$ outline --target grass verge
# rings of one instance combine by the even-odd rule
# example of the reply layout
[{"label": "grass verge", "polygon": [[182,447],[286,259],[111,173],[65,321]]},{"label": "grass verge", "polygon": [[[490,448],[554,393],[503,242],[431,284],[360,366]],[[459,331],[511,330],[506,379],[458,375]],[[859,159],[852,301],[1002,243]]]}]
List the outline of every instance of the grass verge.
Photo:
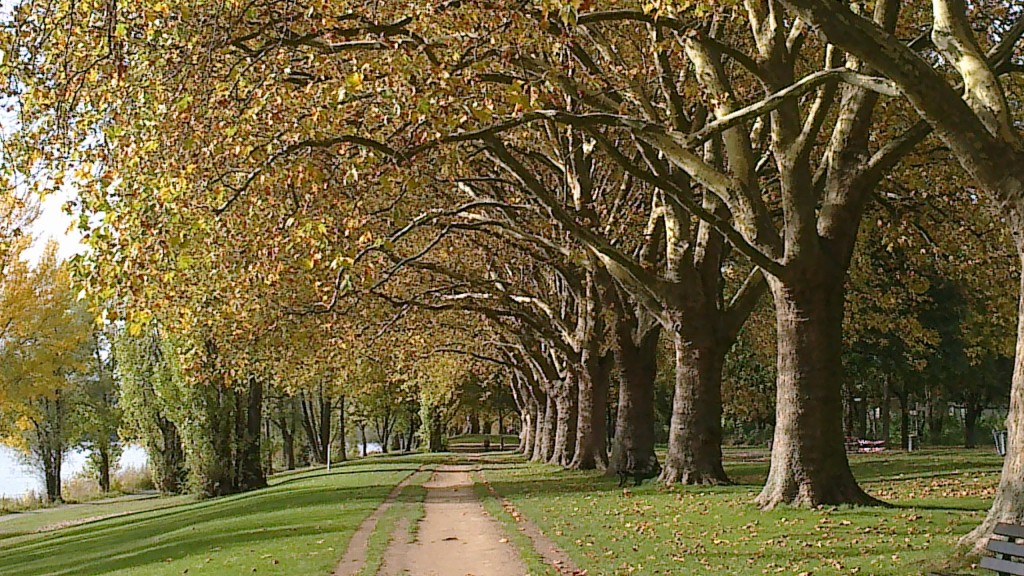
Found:
[{"label": "grass verge", "polygon": [[360,576],[374,576],[380,571],[387,550],[396,535],[397,528],[404,523],[407,527],[405,535],[410,543],[414,540],[416,527],[425,514],[424,500],[427,490],[422,486],[430,477],[435,466],[431,466],[415,475],[398,496],[392,506],[380,517],[367,543],[366,557],[363,566],[359,572]]},{"label": "grass verge", "polygon": [[0,551],[13,539],[22,536],[47,532],[89,522],[152,510],[172,507],[196,501],[193,496],[171,496],[146,495],[117,497],[81,503],[60,505],[11,513],[0,518]]},{"label": "grass verge", "polygon": [[482,445],[485,439],[489,441],[491,449],[497,450],[501,444],[501,440],[504,439],[504,445],[506,449],[512,449],[519,445],[520,438],[515,435],[508,435],[500,436],[496,434],[468,434],[464,435],[450,437],[447,442],[449,446],[474,445]]},{"label": "grass verge", "polygon": [[782,508],[762,512],[751,503],[767,473],[767,452],[727,451],[727,470],[736,485],[715,487],[665,487],[649,482],[637,488],[618,489],[617,480],[592,472],[571,472],[552,466],[524,462],[521,458],[491,457],[483,472],[496,490],[573,557],[579,567],[592,575],[659,574],[866,574],[874,576],[919,575],[952,557],[957,539],[982,520],[998,480],[1000,459],[986,451],[945,450],[850,456],[854,472],[868,491],[895,505],[891,508],[826,507],[817,509]]},{"label": "grass verge", "polygon": [[252,573],[276,575],[327,574],[333,569],[360,522],[381,503],[394,486],[422,464],[434,461],[430,457],[414,455],[404,457],[357,460],[329,471],[319,470],[275,478],[269,488],[249,493],[133,513],[41,534],[20,534],[0,540],[0,571],[6,576],[66,575],[87,576],[103,574],[161,576],[194,574],[233,576]]},{"label": "grass verge", "polygon": [[511,544],[515,547],[528,570],[529,576],[558,576],[555,571],[536,550],[530,537],[523,532],[517,522],[504,508],[501,503],[488,489],[484,483],[476,481],[473,486],[475,493],[482,503],[485,510],[500,523]]}]

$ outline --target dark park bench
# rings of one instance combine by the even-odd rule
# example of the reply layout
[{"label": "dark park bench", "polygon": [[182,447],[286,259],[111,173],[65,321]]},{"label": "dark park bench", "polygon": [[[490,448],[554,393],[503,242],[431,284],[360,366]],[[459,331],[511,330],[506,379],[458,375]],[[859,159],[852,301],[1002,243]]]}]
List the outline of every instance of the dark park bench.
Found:
[{"label": "dark park bench", "polygon": [[882,440],[875,441],[863,439],[855,437],[845,437],[845,443],[846,451],[853,453],[877,453],[885,450],[886,441]]},{"label": "dark park bench", "polygon": [[987,550],[994,553],[995,557],[983,557],[980,563],[981,567],[995,572],[1001,576],[1014,575],[1024,576],[1024,545],[1019,542],[1024,539],[1024,526],[1002,523],[998,523],[994,531],[994,535],[1007,538],[1006,540],[990,538],[986,546]]},{"label": "dark park bench", "polygon": [[[986,549],[994,554],[993,558],[986,556],[981,558],[980,567],[993,571],[1000,576],[1024,576],[1024,542],[1024,526],[1003,523],[999,523],[993,531],[994,537],[987,542]],[[929,572],[927,576],[958,576],[952,574],[933,572]],[[1005,541],[996,537],[1006,537]]]},{"label": "dark park bench", "polygon": [[[1000,576],[1024,576],[1024,546],[1021,542],[1024,538],[1024,526],[1018,526],[1014,524],[996,524],[993,537],[989,538],[985,548],[994,554],[994,557],[981,557],[981,567],[996,573]],[[954,575],[932,572],[927,576],[952,576]],[[1006,537],[1006,541],[996,537],[996,536]]]}]

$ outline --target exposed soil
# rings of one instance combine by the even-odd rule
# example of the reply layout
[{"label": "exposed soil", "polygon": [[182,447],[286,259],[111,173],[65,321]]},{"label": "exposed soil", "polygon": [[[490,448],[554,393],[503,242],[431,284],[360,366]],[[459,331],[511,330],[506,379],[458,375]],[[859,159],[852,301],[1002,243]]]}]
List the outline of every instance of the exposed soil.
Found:
[{"label": "exposed soil", "polygon": [[416,473],[412,473],[392,489],[382,504],[362,522],[349,542],[346,553],[334,571],[333,576],[356,576],[365,562],[366,558],[368,542],[376,527],[379,520],[394,503],[402,491],[414,478]]},{"label": "exposed soil", "polygon": [[447,465],[439,467],[429,482],[424,485],[427,490],[424,503],[425,515],[419,524],[416,541],[411,543],[400,537],[394,538],[385,555],[384,562],[380,573],[385,576],[397,576],[407,574],[411,576],[524,576],[529,572],[515,549],[508,541],[500,524],[486,512],[473,490],[472,466]]},{"label": "exposed soil", "polygon": [[489,492],[500,502],[507,513],[515,519],[519,531],[524,533],[531,540],[533,547],[540,556],[560,574],[568,576],[585,576],[586,572],[577,568],[567,553],[548,537],[535,525],[522,516],[511,502],[500,495],[480,474],[482,483],[486,486]]}]

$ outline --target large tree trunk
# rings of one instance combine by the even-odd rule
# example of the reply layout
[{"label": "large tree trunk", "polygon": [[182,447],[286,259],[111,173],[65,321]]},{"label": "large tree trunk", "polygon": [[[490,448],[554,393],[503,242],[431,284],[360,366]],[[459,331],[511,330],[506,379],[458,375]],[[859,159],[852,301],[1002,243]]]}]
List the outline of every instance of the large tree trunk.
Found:
[{"label": "large tree trunk", "polygon": [[157,426],[160,435],[157,440],[147,443],[146,447],[153,479],[156,488],[164,494],[176,494],[182,492],[187,478],[187,470],[181,436],[177,427],[172,421],[162,416],[157,416]]},{"label": "large tree trunk", "polygon": [[44,466],[44,478],[47,502],[54,504],[63,502],[62,493],[61,475],[62,463],[62,455],[59,450],[47,449],[44,452],[43,464]]},{"label": "large tree trunk", "polygon": [[900,408],[901,436],[901,449],[910,449],[910,418],[909,397],[904,388],[903,393],[897,395],[899,400]]},{"label": "large tree trunk", "polygon": [[930,443],[937,444],[941,442],[945,419],[948,409],[948,403],[945,399],[933,391],[932,399],[929,405],[928,430]]},{"label": "large tree trunk", "polygon": [[608,464],[608,458],[606,438],[607,433],[605,415],[609,385],[610,367],[609,363],[610,357],[601,356],[594,351],[584,355],[583,362],[585,372],[581,374],[579,381],[577,432],[575,453],[569,466],[573,469],[605,469]]},{"label": "large tree trunk", "polygon": [[406,451],[413,451],[416,447],[416,433],[417,425],[414,420],[410,419],[409,428],[407,432],[405,444],[406,444]]},{"label": "large tree trunk", "polygon": [[676,357],[676,376],[668,451],[661,479],[667,483],[700,484],[717,484],[729,482],[722,464],[722,424],[721,378],[727,348],[720,346],[706,324],[691,322],[685,324],[680,322],[674,324],[681,329],[673,334]]},{"label": "large tree trunk", "polygon": [[104,441],[99,443],[97,448],[99,459],[98,465],[99,467],[99,484],[100,488],[103,493],[109,493],[111,490],[111,452],[109,442]]},{"label": "large tree trunk", "polygon": [[575,451],[576,431],[576,426],[578,418],[578,395],[577,391],[578,385],[576,377],[570,374],[565,378],[561,389],[557,391],[555,403],[556,407],[555,437],[553,451],[549,459],[549,463],[568,466],[571,461]]},{"label": "large tree trunk", "polygon": [[655,461],[654,398],[655,381],[657,374],[657,361],[658,343],[661,331],[660,327],[652,327],[642,338],[639,344],[634,342],[632,325],[616,329],[616,344],[614,349],[616,364],[619,375],[619,391],[611,458],[607,474],[612,475]]},{"label": "large tree trunk", "polygon": [[322,459],[321,463],[326,464],[330,458],[328,454],[331,448],[330,444],[331,434],[331,424],[332,420],[331,415],[332,402],[324,396],[321,390],[318,400],[320,412],[319,421],[319,445],[322,451],[320,455]]},{"label": "large tree trunk", "polygon": [[891,435],[891,386],[889,376],[883,376],[883,398],[880,411],[882,420],[882,438],[886,443],[887,447],[890,441]]},{"label": "large tree trunk", "polygon": [[339,426],[340,452],[339,461],[347,461],[347,437],[345,396],[341,395],[339,399]]},{"label": "large tree trunk", "polygon": [[534,407],[528,406],[523,411],[521,416],[522,426],[520,432],[520,443],[518,449],[527,459],[531,459],[534,446],[533,437],[534,418],[536,417],[536,411]]},{"label": "large tree trunk", "polygon": [[[1000,480],[993,503],[983,523],[961,539],[961,544],[980,551],[985,541],[991,534],[997,523],[1024,524],[1024,276],[1022,274],[1019,299],[1017,337],[1014,368],[1010,396],[1010,405],[1006,423],[1008,431],[1006,451]],[[1010,219],[1021,265],[1024,270],[1024,203],[1023,199],[1020,206]]]},{"label": "large tree trunk", "polygon": [[[976,40],[967,14],[967,3],[962,1],[938,0],[933,1],[932,37],[934,46],[958,69],[965,91],[950,84],[944,74],[932,68],[932,62],[918,57],[895,35],[881,33],[868,22],[843,6],[820,0],[784,0],[784,4],[828,36],[829,41],[857,56],[895,82],[907,98],[936,131],[981,189],[998,203],[999,216],[1008,223],[1018,251],[1019,264],[1024,264],[1024,160],[1020,145],[1020,135],[995,69],[982,63],[989,59]],[[997,522],[1021,523],[1024,518],[1024,282],[1022,278],[1018,317],[1017,344],[1008,418],[1008,452],[992,508],[982,524],[960,541],[980,553]],[[1008,59],[1018,38],[1010,34],[1006,54]]]},{"label": "large tree trunk", "polygon": [[964,425],[964,442],[965,448],[971,449],[977,447],[977,425],[981,410],[980,406],[973,402],[969,401],[965,402]]},{"label": "large tree trunk", "polygon": [[546,461],[545,452],[545,446],[547,442],[545,434],[548,429],[548,417],[549,401],[548,397],[544,394],[543,402],[539,402],[537,407],[536,416],[534,420],[534,430],[533,435],[534,445],[531,456],[531,461]]},{"label": "large tree trunk", "polygon": [[778,342],[777,417],[768,479],[757,500],[760,507],[769,508],[782,504],[815,506],[833,504],[876,504],[880,503],[865,493],[857,483],[849,466],[844,445],[841,398],[842,382],[842,327],[844,298],[843,275],[830,276],[821,268],[826,263],[818,262],[816,270],[811,268],[784,283],[779,278],[768,278],[775,302]]},{"label": "large tree trunk", "polygon": [[281,427],[282,441],[282,448],[287,470],[294,470],[296,467],[296,462],[294,446],[294,435],[292,431],[285,427]]},{"label": "large tree trunk", "polygon": [[267,486],[266,476],[262,466],[261,449],[263,382],[258,378],[250,378],[245,408],[236,416],[243,425],[240,436],[237,440],[238,446],[238,470],[235,489],[239,491],[247,491]]},{"label": "large tree trunk", "polygon": [[539,450],[535,450],[534,457],[535,461],[549,462],[555,449],[555,439],[557,428],[556,420],[557,418],[557,410],[555,405],[554,390],[546,395],[545,407],[541,424],[540,434],[538,436]]},{"label": "large tree trunk", "polygon": [[326,456],[325,447],[322,441],[322,426],[317,417],[316,402],[308,398],[307,392],[301,393],[300,403],[302,418],[302,423],[314,462],[318,464],[326,464]]},{"label": "large tree trunk", "polygon": [[579,367],[580,373],[575,379],[577,391],[577,419],[575,429],[574,453],[566,464],[571,469],[596,469],[596,463],[593,451],[591,449],[591,440],[594,419],[593,406],[595,393],[594,388],[594,382],[584,373],[586,360],[584,360],[584,365]]},{"label": "large tree trunk", "polygon": [[443,442],[444,432],[444,427],[439,414],[432,414],[428,426],[428,452],[441,452],[444,448]]}]

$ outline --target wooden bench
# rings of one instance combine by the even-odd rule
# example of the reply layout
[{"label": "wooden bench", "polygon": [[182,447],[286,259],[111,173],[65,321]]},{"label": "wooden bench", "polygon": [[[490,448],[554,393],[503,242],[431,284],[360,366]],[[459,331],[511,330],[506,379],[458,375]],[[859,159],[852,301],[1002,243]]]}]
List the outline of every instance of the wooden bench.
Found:
[{"label": "wooden bench", "polygon": [[1021,542],[1024,538],[1024,526],[1003,523],[999,523],[994,530],[994,535],[1006,537],[1006,540],[990,538],[986,546],[987,550],[994,553],[994,557],[982,557],[980,564],[982,568],[991,570],[1002,576],[1024,576],[1024,546]]},{"label": "wooden bench", "polygon": [[855,437],[845,437],[845,443],[846,451],[850,453],[877,453],[885,450],[886,441],[882,440],[875,441],[863,439]]},{"label": "wooden bench", "polygon": [[[985,548],[994,554],[994,557],[985,556],[981,558],[980,568],[991,570],[1002,576],[1024,576],[1024,534],[1024,526],[1003,523],[999,523],[993,531],[993,535],[1008,538],[1004,540],[990,537]],[[929,572],[927,576],[963,576],[946,573]]]}]

